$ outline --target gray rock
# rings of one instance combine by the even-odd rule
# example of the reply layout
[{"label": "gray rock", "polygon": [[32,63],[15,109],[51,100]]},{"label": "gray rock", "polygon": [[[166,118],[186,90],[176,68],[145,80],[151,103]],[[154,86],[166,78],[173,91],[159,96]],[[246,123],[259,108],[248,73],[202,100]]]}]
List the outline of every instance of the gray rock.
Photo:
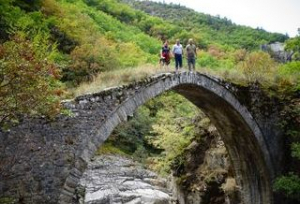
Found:
[{"label": "gray rock", "polygon": [[141,167],[141,166],[130,159],[118,156],[108,155],[104,155],[95,158],[92,162],[88,163],[87,169],[80,180],[80,189],[85,188],[85,194],[83,203],[90,204],[157,204],[171,204],[174,200],[170,192],[165,188],[166,184],[166,179],[160,178],[154,173]]}]

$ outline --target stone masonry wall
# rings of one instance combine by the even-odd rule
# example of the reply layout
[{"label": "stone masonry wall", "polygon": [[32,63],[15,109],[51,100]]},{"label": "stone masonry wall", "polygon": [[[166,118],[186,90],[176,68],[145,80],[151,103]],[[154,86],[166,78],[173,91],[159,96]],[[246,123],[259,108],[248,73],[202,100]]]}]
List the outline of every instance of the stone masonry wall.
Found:
[{"label": "stone masonry wall", "polygon": [[[139,106],[163,92],[172,89],[185,96],[199,107],[204,109],[208,115],[224,133],[223,137],[241,186],[244,186],[245,193],[243,198],[245,203],[272,203],[271,180],[280,170],[281,154],[282,150],[280,144],[282,135],[275,123],[277,122],[277,112],[264,115],[260,111],[270,105],[276,109],[275,103],[260,104],[256,96],[260,97],[258,90],[235,86],[211,77],[199,74],[183,73],[179,75],[170,74],[151,77],[127,86],[116,87],[93,94],[81,96],[71,100],[62,102],[65,107],[70,110],[70,115],[59,115],[53,121],[46,118],[23,118],[18,125],[7,131],[0,130],[0,203],[71,203],[79,180],[95,150],[103,143],[117,125],[125,120]],[[240,143],[246,145],[240,147]],[[275,119],[269,117],[274,115]]]}]

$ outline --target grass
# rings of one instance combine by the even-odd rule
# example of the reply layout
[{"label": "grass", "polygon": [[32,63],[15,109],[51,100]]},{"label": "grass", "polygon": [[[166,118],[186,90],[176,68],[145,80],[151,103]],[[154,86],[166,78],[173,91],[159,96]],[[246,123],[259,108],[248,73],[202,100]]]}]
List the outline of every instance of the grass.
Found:
[{"label": "grass", "polygon": [[[99,92],[107,88],[112,87],[129,84],[135,81],[138,81],[144,78],[165,72],[174,72],[174,64],[169,65],[169,69],[162,68],[158,65],[147,64],[142,66],[136,67],[127,68],[104,72],[99,74],[90,82],[86,82],[81,84],[77,87],[70,91],[72,96],[78,96],[90,93],[94,93]],[[220,71],[216,71],[211,69],[205,68],[196,67],[196,71],[202,73],[219,77],[224,79],[226,74],[224,74]],[[185,66],[182,71],[186,71],[188,70]],[[236,74],[237,76],[241,76],[241,74]]]},{"label": "grass", "polygon": [[128,157],[129,155],[124,152],[120,149],[114,146],[113,144],[107,142],[105,143],[99,148],[98,149],[96,153],[96,155],[105,155],[109,154],[114,155],[118,155]]},{"label": "grass", "polygon": [[121,69],[101,73],[94,78],[91,82],[82,83],[80,86],[73,90],[71,90],[72,94],[75,96],[83,95],[83,94],[99,92],[109,87],[119,86],[122,85],[126,85],[144,78],[147,77],[160,73],[162,73],[163,70],[158,66],[150,65],[146,65],[138,67]]},{"label": "grass", "polygon": [[[294,87],[299,86],[299,77],[295,79],[291,79],[291,74],[286,76],[279,73],[278,66],[274,65],[274,67],[269,66],[269,68],[265,69],[257,69],[246,67],[236,66],[236,68],[226,69],[228,68],[214,68],[214,69],[202,67],[196,67],[197,72],[213,76],[222,79],[226,81],[245,86],[250,83],[259,82],[263,87],[267,89],[271,87],[278,87],[285,90],[288,87]],[[107,88],[112,87],[129,84],[135,81],[138,81],[144,78],[157,74],[165,72],[174,72],[174,65],[172,62],[169,66],[168,70],[162,68],[158,65],[149,64],[141,66],[121,69],[104,72],[99,74],[90,82],[86,82],[81,84],[77,87],[70,91],[70,96],[78,96],[90,93],[94,93],[99,92]],[[187,71],[187,65],[184,63],[183,71]]]}]

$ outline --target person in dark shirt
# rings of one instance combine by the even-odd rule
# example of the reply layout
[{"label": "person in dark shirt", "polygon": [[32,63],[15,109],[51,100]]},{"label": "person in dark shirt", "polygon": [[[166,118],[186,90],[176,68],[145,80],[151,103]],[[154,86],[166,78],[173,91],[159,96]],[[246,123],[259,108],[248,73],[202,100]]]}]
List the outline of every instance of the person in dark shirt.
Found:
[{"label": "person in dark shirt", "polygon": [[162,46],[161,53],[161,57],[160,62],[161,66],[166,67],[166,71],[168,71],[168,66],[170,63],[170,49],[168,45],[168,41],[165,41],[164,45]]}]

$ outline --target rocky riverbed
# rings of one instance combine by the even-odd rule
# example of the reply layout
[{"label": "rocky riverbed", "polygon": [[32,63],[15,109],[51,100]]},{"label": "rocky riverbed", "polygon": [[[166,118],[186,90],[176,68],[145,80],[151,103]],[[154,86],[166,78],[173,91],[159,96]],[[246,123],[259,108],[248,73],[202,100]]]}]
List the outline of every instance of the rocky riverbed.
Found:
[{"label": "rocky riverbed", "polygon": [[167,188],[167,183],[166,179],[161,178],[155,173],[145,169],[140,165],[130,159],[124,157],[111,155],[100,155],[88,164],[89,166],[81,179],[78,191],[79,202],[87,204],[171,204],[176,203],[176,199],[174,199],[171,193]]},{"label": "rocky riverbed", "polygon": [[241,203],[240,196],[240,189],[237,185],[234,179],[224,144],[219,137],[214,137],[209,134],[202,136],[200,141],[194,141],[185,151],[184,163],[178,168],[178,172],[173,171],[168,180],[160,177],[155,173],[146,169],[139,163],[128,158],[117,155],[106,155],[96,156],[93,160],[89,162],[87,169],[80,181],[80,185],[77,191],[76,203],[85,204],[187,204],[237,204]]}]

